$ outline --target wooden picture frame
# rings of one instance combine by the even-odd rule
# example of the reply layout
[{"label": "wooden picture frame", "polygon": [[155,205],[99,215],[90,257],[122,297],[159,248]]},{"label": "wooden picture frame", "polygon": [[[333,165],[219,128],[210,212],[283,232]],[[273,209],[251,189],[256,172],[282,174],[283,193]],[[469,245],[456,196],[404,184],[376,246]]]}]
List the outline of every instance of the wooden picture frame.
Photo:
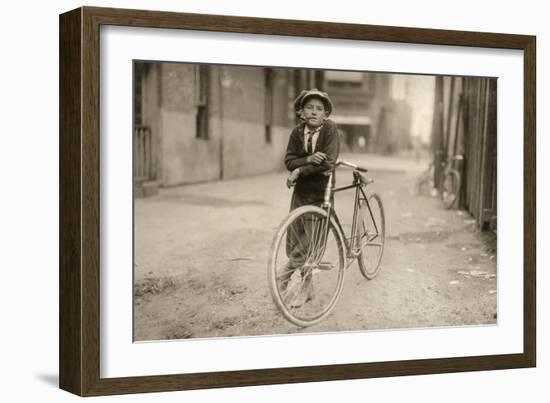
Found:
[{"label": "wooden picture frame", "polygon": [[[83,7],[60,15],[60,308],[60,388],[82,396],[102,395],[320,381],[532,367],[536,365],[536,259],[536,150],[535,146],[536,80],[536,42],[534,36],[320,22],[209,15]],[[440,45],[522,50],[524,63],[524,182],[523,353],[495,355],[281,368],[115,378],[100,378],[100,279],[99,272],[100,224],[99,119],[100,29],[102,25],[198,30],[225,33],[243,33]]]}]

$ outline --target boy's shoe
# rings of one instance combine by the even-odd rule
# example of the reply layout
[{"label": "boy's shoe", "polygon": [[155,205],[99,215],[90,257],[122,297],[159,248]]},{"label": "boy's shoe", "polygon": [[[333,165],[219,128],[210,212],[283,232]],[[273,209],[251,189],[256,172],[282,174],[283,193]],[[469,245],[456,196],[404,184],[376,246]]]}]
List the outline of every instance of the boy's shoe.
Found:
[{"label": "boy's shoe", "polygon": [[284,295],[281,295],[283,299],[284,304],[291,307],[296,307],[296,301],[299,297],[303,288],[303,281],[300,270],[295,270],[290,277],[286,284],[284,288]]},{"label": "boy's shoe", "polygon": [[287,288],[289,282],[292,276],[297,270],[300,266],[295,262],[289,260],[286,264],[280,271],[277,276],[277,285],[280,292],[283,293]]},{"label": "boy's shoe", "polygon": [[300,268],[302,267],[304,263],[303,261],[294,260],[290,259],[286,264],[280,271],[277,276],[277,284],[280,291],[283,292],[286,288],[291,277],[295,272],[300,272]]},{"label": "boy's shoe", "polygon": [[328,271],[328,270],[332,270],[335,266],[333,263],[329,262],[321,262],[315,267],[319,270]]},{"label": "boy's shoe", "polygon": [[304,305],[308,302],[312,300],[314,295],[313,286],[311,279],[311,275],[304,279],[300,275],[299,282],[293,291],[292,295],[289,295],[289,299],[285,298],[285,302],[289,301],[288,305],[292,308],[299,308]]}]

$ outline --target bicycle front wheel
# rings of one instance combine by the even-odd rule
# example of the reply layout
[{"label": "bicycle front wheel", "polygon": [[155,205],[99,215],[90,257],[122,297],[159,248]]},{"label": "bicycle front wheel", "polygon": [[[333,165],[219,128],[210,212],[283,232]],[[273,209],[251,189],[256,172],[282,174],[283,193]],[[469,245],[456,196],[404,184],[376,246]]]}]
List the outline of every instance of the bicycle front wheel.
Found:
[{"label": "bicycle front wheel", "polygon": [[359,267],[362,274],[365,278],[371,280],[379,273],[381,266],[381,261],[384,249],[385,237],[385,220],[383,207],[381,199],[378,194],[373,193],[368,198],[368,202],[361,199],[360,206],[360,214],[358,222],[358,233],[360,245],[360,252],[357,258]]},{"label": "bicycle front wheel", "polygon": [[276,233],[271,246],[268,264],[268,280],[272,296],[276,306],[286,319],[292,323],[302,327],[310,326],[319,322],[329,315],[336,304],[343,288],[345,272],[344,242],[340,229],[334,218],[327,220],[327,212],[319,207],[308,205],[293,210],[281,224]]}]

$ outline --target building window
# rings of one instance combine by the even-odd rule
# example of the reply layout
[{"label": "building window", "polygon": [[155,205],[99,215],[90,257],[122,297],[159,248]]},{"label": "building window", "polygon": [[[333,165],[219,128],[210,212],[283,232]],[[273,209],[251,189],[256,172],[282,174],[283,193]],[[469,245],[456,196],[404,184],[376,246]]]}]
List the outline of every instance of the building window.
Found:
[{"label": "building window", "polygon": [[273,111],[273,107],[274,87],[274,74],[273,69],[267,67],[264,71],[264,82],[265,104],[264,122],[265,128],[265,142],[269,144],[272,142]]},{"label": "building window", "polygon": [[141,126],[143,118],[142,113],[142,91],[143,79],[146,72],[145,64],[141,62],[134,62],[134,81],[133,79],[134,87],[134,126]]},{"label": "building window", "polygon": [[196,70],[195,79],[196,109],[196,138],[206,140],[209,138],[208,131],[208,100],[210,71],[208,65],[198,65]]}]

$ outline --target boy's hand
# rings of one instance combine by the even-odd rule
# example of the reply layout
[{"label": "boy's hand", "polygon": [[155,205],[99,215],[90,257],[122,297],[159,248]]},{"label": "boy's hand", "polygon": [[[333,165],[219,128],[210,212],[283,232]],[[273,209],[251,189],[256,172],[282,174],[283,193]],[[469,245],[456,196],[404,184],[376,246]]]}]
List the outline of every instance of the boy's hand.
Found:
[{"label": "boy's hand", "polygon": [[312,155],[307,157],[307,162],[315,165],[319,165],[328,157],[322,152],[316,152]]},{"label": "boy's hand", "polygon": [[287,187],[290,188],[294,186],[300,174],[300,170],[301,169],[297,168],[290,173],[286,183]]}]

